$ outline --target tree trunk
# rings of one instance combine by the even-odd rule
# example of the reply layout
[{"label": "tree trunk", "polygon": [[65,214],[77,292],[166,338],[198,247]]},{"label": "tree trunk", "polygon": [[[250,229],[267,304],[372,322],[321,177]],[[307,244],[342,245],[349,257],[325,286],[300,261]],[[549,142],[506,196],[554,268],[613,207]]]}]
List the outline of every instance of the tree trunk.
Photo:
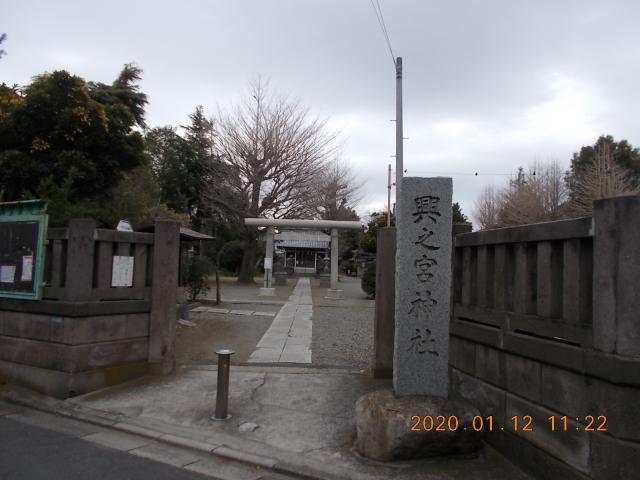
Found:
[{"label": "tree trunk", "polygon": [[[256,236],[258,230],[254,227],[244,228],[244,237],[242,242],[243,252],[243,256],[237,283],[248,284],[253,284],[256,268],[257,241]],[[249,215],[252,217],[257,217],[259,213],[259,202],[261,182],[260,180],[255,180],[252,182],[251,201]],[[258,179],[260,178],[260,175],[256,175]]]},{"label": "tree trunk", "polygon": [[219,273],[219,269],[217,266],[215,271],[216,291],[216,300],[215,304],[220,306],[221,302],[221,295],[220,286]]},{"label": "tree trunk", "polygon": [[254,284],[256,254],[257,247],[256,232],[254,228],[250,229],[246,229],[242,243],[243,255],[238,279],[238,283],[249,284]]}]

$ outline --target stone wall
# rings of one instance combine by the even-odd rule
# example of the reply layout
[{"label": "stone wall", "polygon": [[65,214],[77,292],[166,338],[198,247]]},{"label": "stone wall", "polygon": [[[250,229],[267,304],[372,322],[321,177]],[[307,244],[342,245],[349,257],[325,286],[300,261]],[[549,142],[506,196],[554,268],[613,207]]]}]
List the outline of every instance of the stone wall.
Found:
[{"label": "stone wall", "polygon": [[[485,416],[493,415],[496,428],[491,432],[485,431],[485,438],[511,459],[544,479],[637,479],[640,469],[640,257],[640,197],[620,197],[596,202],[593,219],[583,219],[465,234],[456,237],[454,267],[454,309],[451,322],[450,357],[451,395],[460,395],[475,404]],[[531,431],[521,431],[524,416],[531,416]],[[563,432],[561,416],[567,416],[567,429]],[[513,416],[519,419],[519,431],[514,431]],[[552,432],[550,419],[554,415],[557,429]],[[603,421],[606,416],[605,431],[596,431]]]},{"label": "stone wall", "polygon": [[[46,254],[46,262],[44,300],[38,301],[0,299],[0,376],[8,382],[22,385],[59,398],[66,398],[118,383],[149,372],[169,373],[174,368],[175,318],[175,298],[178,265],[179,223],[170,221],[157,221],[154,234],[96,230],[93,221],[72,221],[68,229],[52,229]],[[135,257],[132,287],[110,287],[113,254]]]}]

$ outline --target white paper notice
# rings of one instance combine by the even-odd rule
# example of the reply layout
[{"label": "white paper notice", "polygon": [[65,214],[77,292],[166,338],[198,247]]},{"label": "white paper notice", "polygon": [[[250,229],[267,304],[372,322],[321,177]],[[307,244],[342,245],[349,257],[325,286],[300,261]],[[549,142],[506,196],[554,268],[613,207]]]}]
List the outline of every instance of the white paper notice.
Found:
[{"label": "white paper notice", "polygon": [[33,277],[32,278],[33,262],[33,256],[23,256],[22,259],[21,282],[31,282]]},{"label": "white paper notice", "polygon": [[16,267],[13,265],[8,266],[3,264],[0,268],[0,283],[14,283],[15,273]]},{"label": "white paper notice", "polygon": [[271,257],[265,257],[264,260],[264,269],[272,269],[273,264],[272,259]]},{"label": "white paper notice", "polygon": [[113,256],[112,283],[112,287],[131,287],[133,284],[133,280],[134,256]]}]

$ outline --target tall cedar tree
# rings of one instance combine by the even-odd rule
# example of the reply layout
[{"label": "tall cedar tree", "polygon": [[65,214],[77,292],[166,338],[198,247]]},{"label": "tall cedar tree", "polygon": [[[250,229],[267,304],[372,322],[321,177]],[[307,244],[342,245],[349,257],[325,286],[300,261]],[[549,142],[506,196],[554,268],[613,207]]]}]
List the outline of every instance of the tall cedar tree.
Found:
[{"label": "tall cedar tree", "polygon": [[161,199],[170,208],[177,212],[187,214],[193,227],[201,230],[207,218],[211,216],[207,198],[207,190],[214,180],[219,162],[218,158],[214,152],[214,137],[213,122],[205,116],[202,106],[198,106],[193,114],[189,115],[190,123],[181,127],[185,133],[182,137],[173,127],[159,127],[148,131],[145,137],[146,150],[159,182],[161,193]]}]

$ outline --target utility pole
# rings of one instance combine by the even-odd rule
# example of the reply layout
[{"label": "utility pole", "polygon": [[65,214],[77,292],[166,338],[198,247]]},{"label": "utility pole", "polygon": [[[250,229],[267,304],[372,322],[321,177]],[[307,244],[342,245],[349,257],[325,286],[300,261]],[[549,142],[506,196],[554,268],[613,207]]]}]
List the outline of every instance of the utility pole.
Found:
[{"label": "utility pole", "polygon": [[390,227],[391,223],[391,205],[390,207],[391,191],[392,186],[391,177],[391,164],[389,164],[388,167],[388,194],[387,215],[387,227]]},{"label": "utility pole", "polygon": [[400,196],[401,184],[403,173],[403,124],[402,101],[402,57],[397,57],[395,64],[396,66],[396,205],[398,205]]}]

